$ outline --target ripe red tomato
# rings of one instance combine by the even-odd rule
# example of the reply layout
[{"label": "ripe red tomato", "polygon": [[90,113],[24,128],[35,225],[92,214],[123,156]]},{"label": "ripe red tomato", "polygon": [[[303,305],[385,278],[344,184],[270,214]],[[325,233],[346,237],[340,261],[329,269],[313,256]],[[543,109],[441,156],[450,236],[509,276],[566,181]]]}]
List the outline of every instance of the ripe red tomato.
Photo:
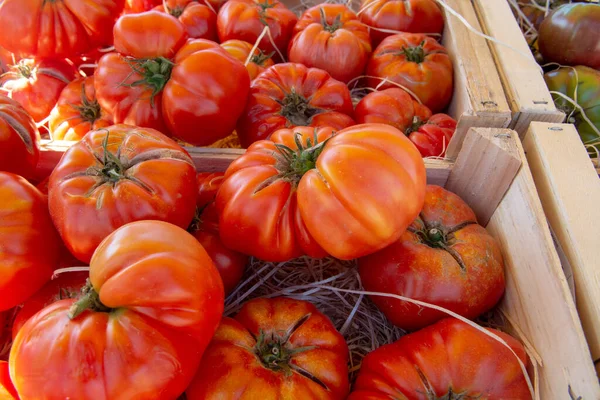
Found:
[{"label": "ripe red tomato", "polygon": [[306,399],[339,400],[346,399],[349,390],[348,373],[348,348],[344,339],[328,318],[311,303],[281,297],[270,299],[256,299],[245,303],[235,318],[224,318],[207,350],[194,379],[186,392],[187,400],[197,400],[223,398],[240,398],[240,394],[249,399]]},{"label": "ripe red tomato", "polygon": [[[359,259],[359,272],[364,288],[370,291],[392,293],[441,306],[468,318],[473,319],[489,310],[498,302],[504,291],[505,284],[503,260],[499,245],[477,221],[474,213],[466,203],[456,195],[438,186],[428,185],[425,197],[425,204],[418,217],[396,242],[378,252]],[[431,324],[443,318],[447,314],[390,298],[373,296],[372,299],[392,323],[403,329],[414,330]]]},{"label": "ripe red tomato", "polygon": [[10,371],[16,388],[23,398],[75,398],[79,400],[115,399],[176,399],[191,381],[205,349],[217,328],[223,311],[223,288],[218,273],[208,255],[193,237],[182,229],[163,221],[139,221],[123,226],[106,238],[94,254],[90,264],[90,283],[84,290],[86,294],[77,300],[61,300],[45,308],[27,321],[16,336],[10,355]]},{"label": "ripe red tomato", "polygon": [[130,14],[139,13],[151,10],[151,9],[162,4],[164,0],[125,0],[125,4],[123,14]]},{"label": "ripe red tomato", "polygon": [[385,32],[385,30],[400,32],[432,34],[442,34],[444,26],[444,21],[442,13],[435,0],[362,0],[361,7],[359,12],[360,20],[370,27],[371,38],[374,46],[378,45],[382,40],[395,33],[389,32]]},{"label": "ripe red tomato", "polygon": [[49,125],[50,134],[53,140],[68,140],[75,141],[79,140],[90,131],[112,125],[113,117],[101,108],[96,98],[94,86],[94,76],[85,77],[81,77],[70,83],[62,92],[55,107],[50,114]]},{"label": "ripe red tomato", "polygon": [[243,40],[254,45],[267,25],[273,42],[272,44],[268,34],[263,37],[259,45],[260,49],[267,53],[278,50],[284,55],[293,33],[293,28],[297,21],[296,15],[278,0],[228,0],[219,11],[217,19],[217,28],[219,39],[222,42],[233,39]]},{"label": "ripe red tomato", "polygon": [[12,383],[9,373],[9,366],[8,362],[4,361],[0,361],[0,399],[5,400],[18,400],[19,398],[18,394]]},{"label": "ripe red tomato", "polygon": [[216,25],[217,15],[210,7],[199,3],[186,0],[187,4],[168,7],[166,11],[164,6],[160,5],[155,8],[156,11],[167,12],[179,20],[185,27],[187,33],[190,38],[201,38],[216,41],[218,40]]},{"label": "ripe red tomato", "polygon": [[411,127],[405,132],[413,143],[417,148],[423,157],[444,157],[448,145],[456,129],[457,121],[448,115],[440,113],[436,114],[425,120],[415,117],[414,121]]},{"label": "ripe red tomato", "polygon": [[[425,192],[425,168],[420,154],[406,137],[393,127],[381,124],[363,124],[344,129],[325,142],[332,134],[332,128],[299,127],[277,131],[269,141],[257,141],[227,169],[224,181],[217,195],[216,204],[219,211],[219,223],[221,239],[226,246],[268,261],[284,261],[306,254],[313,257],[322,257],[328,254],[341,259],[351,259],[372,253],[396,241],[418,214],[422,206]],[[296,143],[303,144],[301,150]]]},{"label": "ripe red tomato", "polygon": [[167,221],[186,229],[194,216],[196,195],[195,182],[196,174],[193,162],[185,150],[172,140],[156,131],[124,125],[114,125],[88,133],[82,140],[68,149],[50,176],[49,191],[49,206],[53,220],[67,247],[73,255],[86,263],[90,260],[94,251],[103,239],[116,229],[129,222],[147,219],[155,219]]},{"label": "ripe red tomato", "polygon": [[333,78],[347,83],[352,79],[363,74],[370,54],[372,50],[369,35],[368,27],[360,22],[355,14],[343,4],[321,4],[306,10],[294,28],[294,36],[289,46],[289,61],[303,64],[309,67],[321,68],[329,73]]},{"label": "ripe red tomato", "polygon": [[[254,52],[250,60],[246,66],[248,72],[251,80],[253,80],[266,69],[274,65],[273,57],[274,53],[266,54],[261,50],[258,47]],[[244,41],[234,39],[223,42],[221,45],[228,53],[244,64],[253,48],[253,45]]]},{"label": "ripe red tomato", "polygon": [[253,81],[245,111],[238,122],[236,131],[244,148],[259,140],[268,139],[271,134],[279,129],[299,126],[328,127],[338,130],[354,124],[352,119],[353,107],[349,90],[345,84],[332,78],[327,72],[316,68],[308,68],[302,64],[287,63],[275,65],[269,68]]},{"label": "ripe red tomato", "polygon": [[94,48],[112,44],[112,30],[115,20],[123,9],[124,0],[3,0],[0,4],[0,45],[13,52],[40,57],[67,57],[84,53]]},{"label": "ripe red tomato", "polygon": [[75,68],[64,60],[46,59],[42,60],[30,59],[24,59],[12,67],[10,71],[1,77],[2,91],[22,105],[34,119],[37,123],[43,120],[48,116],[55,105],[62,91],[76,76]]},{"label": "ripe red tomato", "polygon": [[17,63],[20,59],[18,56],[1,47],[0,48],[0,73],[3,74],[9,71],[11,66]]},{"label": "ripe red tomato", "polygon": [[374,88],[384,89],[396,86],[388,82],[380,86],[384,78],[399,84],[413,92],[434,114],[446,108],[452,98],[453,84],[453,70],[452,63],[445,48],[434,39],[421,34],[413,34],[405,33],[386,37],[376,49],[367,66],[366,75],[378,77],[367,79],[367,85]]},{"label": "ripe red tomato", "polygon": [[0,277],[0,312],[20,304],[44,285],[50,278],[59,258],[59,247],[60,241],[48,213],[47,203],[44,195],[22,177],[6,172],[0,172],[0,242],[2,246],[0,253],[0,263],[2,270]]},{"label": "ripe red tomato", "polygon": [[[394,343],[385,345],[367,355],[363,360],[360,371],[348,400],[369,400],[395,398],[408,399],[456,399],[460,398],[503,399],[532,399],[526,380],[515,355],[502,343],[457,319],[448,318],[417,332],[404,336]],[[517,340],[502,332],[492,329],[488,329],[506,342],[524,364],[528,363],[525,349]]]},{"label": "ripe red tomato", "polygon": [[14,173],[29,179],[33,178],[34,176],[39,157],[40,145],[40,136],[34,121],[24,108],[16,101],[0,94],[0,171],[5,171]]}]

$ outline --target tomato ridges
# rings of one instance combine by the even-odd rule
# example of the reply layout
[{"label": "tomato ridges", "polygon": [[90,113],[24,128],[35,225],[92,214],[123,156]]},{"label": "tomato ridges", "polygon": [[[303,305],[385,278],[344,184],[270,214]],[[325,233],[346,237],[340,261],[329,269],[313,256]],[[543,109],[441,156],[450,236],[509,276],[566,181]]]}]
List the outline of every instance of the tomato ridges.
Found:
[{"label": "tomato ridges", "polygon": [[3,110],[13,107],[10,106],[0,105],[0,119],[3,119],[9,124],[11,128],[15,130],[24,143],[29,153],[32,154],[34,153],[34,145],[28,132],[26,128],[10,115]]}]

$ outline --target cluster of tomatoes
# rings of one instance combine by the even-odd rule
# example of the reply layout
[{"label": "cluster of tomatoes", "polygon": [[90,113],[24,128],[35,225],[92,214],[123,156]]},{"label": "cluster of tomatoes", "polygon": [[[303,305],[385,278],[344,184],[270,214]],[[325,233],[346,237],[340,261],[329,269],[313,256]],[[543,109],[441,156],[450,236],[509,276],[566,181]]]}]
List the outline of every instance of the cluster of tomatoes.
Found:
[{"label": "cluster of tomatoes", "polygon": [[[527,357],[520,342],[497,331],[495,338],[458,319],[444,319],[447,314],[395,298],[375,296],[371,298],[394,325],[414,332],[367,355],[354,385],[349,382],[348,345],[331,321],[310,302],[283,298],[249,300],[234,318],[223,317],[224,299],[240,281],[250,256],[269,262],[284,262],[298,257],[358,259],[358,272],[366,290],[404,296],[443,307],[472,320],[493,308],[504,292],[504,266],[498,244],[478,223],[473,212],[457,195],[427,183],[423,156],[441,156],[457,124],[444,113],[452,94],[452,65],[444,48],[432,36],[442,34],[443,14],[433,0],[365,0],[356,14],[343,4],[321,4],[307,10],[299,17],[277,0],[236,0],[223,1],[158,0],[0,0],[0,43],[9,55],[0,100],[0,328],[0,358],[0,395],[10,399],[203,399],[232,398],[364,400],[400,395],[418,398],[471,397],[526,399],[531,397],[522,366]],[[222,173],[197,172],[195,160],[181,143],[209,145],[235,131],[246,151]],[[75,141],[46,176],[40,167],[40,129],[46,129],[52,138]],[[351,92],[369,93],[354,105]]]}]

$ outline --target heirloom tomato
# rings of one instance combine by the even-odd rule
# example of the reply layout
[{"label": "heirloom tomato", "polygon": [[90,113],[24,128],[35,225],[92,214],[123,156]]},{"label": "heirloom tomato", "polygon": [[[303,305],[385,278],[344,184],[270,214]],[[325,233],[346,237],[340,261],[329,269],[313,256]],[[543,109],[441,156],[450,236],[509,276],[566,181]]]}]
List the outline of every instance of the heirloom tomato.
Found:
[{"label": "heirloom tomato", "polygon": [[194,215],[196,195],[195,182],[196,176],[194,164],[187,152],[171,139],[154,130],[122,125],[114,125],[98,130],[89,132],[83,139],[68,149],[50,176],[49,191],[49,205],[52,218],[68,249],[81,261],[88,262],[96,248],[104,238],[119,227],[129,222],[148,219],[155,219],[167,221],[186,229]]},{"label": "heirloom tomato", "polygon": [[434,39],[421,34],[413,34],[406,33],[386,37],[374,52],[367,66],[366,75],[373,76],[367,79],[368,87],[383,89],[396,86],[392,83],[382,83],[386,78],[390,81],[401,85],[415,94],[425,106],[435,113],[442,111],[450,102],[453,89],[453,70],[452,63],[445,48]]},{"label": "heirloom tomato", "polygon": [[140,13],[151,10],[151,9],[162,4],[164,0],[125,0],[125,4],[123,14],[131,14]]},{"label": "heirloom tomato", "polygon": [[514,338],[502,332],[492,329],[487,329],[506,342],[510,348],[475,328],[457,319],[447,318],[431,326],[404,336],[394,343],[385,345],[370,353],[364,358],[352,392],[347,400],[420,399],[500,399],[529,400],[531,396],[527,382],[518,360],[526,365],[527,356],[523,346]]},{"label": "heirloom tomato", "polygon": [[403,32],[431,34],[442,34],[444,26],[444,21],[442,13],[435,0],[362,0],[359,13],[361,21],[370,27],[371,38],[374,46],[378,45],[384,38],[394,34],[391,30],[397,33]]},{"label": "heirloom tomato", "polygon": [[185,5],[176,5],[171,7],[167,6],[167,11],[162,4],[158,6],[154,9],[162,12],[167,12],[179,20],[185,27],[187,33],[190,38],[201,38],[216,41],[218,40],[216,26],[217,15],[209,6],[193,1],[195,2],[189,2]]},{"label": "heirloom tomato", "polygon": [[60,399],[71,398],[80,400],[175,399],[181,395],[192,379],[205,349],[217,328],[223,311],[223,287],[217,271],[206,252],[190,234],[178,227],[162,221],[138,221],[123,226],[108,236],[96,250],[90,264],[89,281],[78,300],[62,300],[49,305],[28,320],[16,336],[10,355],[10,374],[19,393],[25,399]]},{"label": "heirloom tomato", "polygon": [[218,215],[214,202],[217,192],[224,178],[224,173],[199,173],[197,176],[198,187],[197,208],[196,215],[188,230],[202,245],[211,258],[221,277],[224,285],[225,294],[231,293],[242,277],[248,260],[248,256],[228,248],[224,245],[219,236]]},{"label": "heirloom tomato", "polygon": [[8,362],[4,361],[0,361],[0,399],[5,400],[18,400],[19,398],[18,394],[12,383],[9,372],[9,366]]},{"label": "heirloom tomato", "polygon": [[[254,52],[247,65],[246,68],[250,76],[250,79],[253,80],[266,69],[274,65],[273,57],[274,53],[266,54],[261,50],[258,47]],[[241,62],[245,63],[253,48],[253,45],[245,41],[232,39],[221,43],[221,45],[228,53]]]},{"label": "heirloom tomato", "polygon": [[324,257],[328,254],[341,259],[351,259],[372,253],[396,241],[418,214],[422,206],[425,193],[425,168],[421,157],[414,145],[400,132],[391,126],[380,124],[363,124],[347,128],[333,135],[332,128],[300,127],[280,130],[274,133],[270,140],[256,142],[227,169],[224,181],[216,197],[221,238],[226,246],[268,261],[284,261],[306,254],[313,257]]},{"label": "heirloom tomato", "polygon": [[364,72],[369,56],[372,50],[370,42],[368,27],[359,21],[357,17],[349,8],[342,4],[320,4],[305,11],[295,26],[294,31],[294,36],[289,46],[289,61],[303,64],[309,67],[315,67],[327,71],[333,78],[347,83]]},{"label": "heirloom tomato", "polygon": [[106,111],[102,110],[96,98],[94,86],[94,76],[79,78],[69,84],[62,92],[55,107],[50,114],[49,125],[50,134],[53,140],[66,140],[75,141],[79,140],[90,131],[112,125],[113,118]]},{"label": "heirloom tomato", "polygon": [[281,2],[277,0],[228,0],[219,11],[217,19],[217,29],[219,38],[221,42],[233,39],[246,41],[254,45],[265,28],[269,27],[270,34],[264,35],[258,47],[266,53],[278,50],[284,55],[293,33],[293,28],[297,21],[297,16]]},{"label": "heirloom tomato", "polygon": [[[396,294],[443,307],[472,320],[489,310],[498,302],[504,291],[505,284],[503,258],[498,244],[477,221],[473,210],[456,195],[438,186],[427,185],[424,206],[418,217],[395,243],[377,252],[359,259],[359,271],[362,282],[366,290]],[[447,315],[442,312],[387,297],[372,296],[372,300],[393,324],[405,330],[414,330],[431,324]]]},{"label": "heirloom tomato", "polygon": [[41,192],[23,178],[12,173],[0,172],[0,241],[1,245],[0,258],[0,267],[2,272],[0,276],[0,312],[20,304],[44,285],[51,278],[52,272],[58,265],[60,240],[49,216],[46,198]]},{"label": "heirloom tomato", "polygon": [[5,171],[14,173],[29,179],[34,177],[39,157],[40,147],[40,136],[35,123],[32,118],[22,106],[18,102],[0,94],[0,171]]},{"label": "heirloom tomato", "polygon": [[588,3],[574,3],[561,6],[548,15],[541,24],[539,30],[539,49],[546,62],[555,62],[560,64],[576,66],[583,65],[600,70],[600,41],[598,36],[600,32],[600,5]]},{"label": "heirloom tomato", "polygon": [[234,399],[296,399],[345,400],[349,392],[348,371],[348,347],[344,339],[328,318],[309,302],[279,297],[271,299],[260,298],[246,302],[234,318],[224,318],[207,350],[198,370],[186,394],[188,400],[198,400],[223,398]]},{"label": "heirloom tomato", "polygon": [[1,77],[2,91],[22,105],[34,119],[37,123],[43,120],[48,116],[55,105],[62,91],[76,76],[75,68],[64,60],[46,59],[42,60],[30,59],[22,59]]},{"label": "heirloom tomato", "polygon": [[315,68],[308,68],[302,64],[286,63],[272,66],[266,70],[252,82],[249,98],[244,112],[238,122],[236,130],[242,146],[247,147],[257,140],[266,139],[278,129],[305,126],[321,127],[326,126],[339,130],[354,124],[352,117],[353,107],[350,93],[346,85],[334,79],[325,71]]},{"label": "heirloom tomato", "polygon": [[112,29],[115,21],[123,9],[124,0],[3,0],[0,4],[0,45],[13,52],[40,57],[67,57],[84,53],[96,47],[112,44]]}]

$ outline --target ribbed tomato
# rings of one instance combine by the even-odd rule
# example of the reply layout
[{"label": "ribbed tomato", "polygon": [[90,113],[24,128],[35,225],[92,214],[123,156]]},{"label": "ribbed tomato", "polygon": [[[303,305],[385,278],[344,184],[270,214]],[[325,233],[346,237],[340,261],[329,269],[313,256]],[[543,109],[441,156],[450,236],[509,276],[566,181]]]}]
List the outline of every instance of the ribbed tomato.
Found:
[{"label": "ribbed tomato", "polygon": [[3,0],[0,4],[0,45],[13,52],[40,57],[68,57],[85,53],[93,48],[111,44],[113,24],[123,9],[124,0]]},{"label": "ribbed tomato", "polygon": [[[266,69],[274,65],[273,57],[274,53],[266,54],[257,47],[246,67],[250,76],[250,79],[253,80]],[[254,46],[246,41],[232,39],[221,43],[221,45],[228,53],[241,62],[245,63]]]},{"label": "ribbed tomato", "polygon": [[192,379],[204,352],[218,326],[223,310],[223,288],[218,273],[208,255],[193,237],[182,229],[163,221],[140,221],[124,225],[105,239],[95,252],[90,264],[89,282],[78,300],[61,300],[50,305],[29,319],[16,336],[10,355],[10,373],[14,384],[23,399],[72,399],[85,400],[174,399],[181,395]]},{"label": "ribbed tomato", "polygon": [[357,16],[346,6],[342,4],[320,4],[305,11],[295,26],[294,31],[294,36],[289,46],[289,61],[326,70],[333,78],[347,83],[350,80],[363,74],[369,57],[372,50],[369,35],[368,27],[359,21]]},{"label": "ribbed tomato", "polygon": [[224,318],[204,356],[194,379],[186,392],[187,400],[224,399],[300,399],[345,400],[349,391],[348,372],[348,347],[344,339],[328,318],[311,303],[281,297],[270,299],[256,299],[245,303],[235,318]]},{"label": "ribbed tomato", "polygon": [[97,100],[94,87],[94,76],[79,78],[69,84],[62,92],[55,106],[50,115],[49,124],[49,128],[50,134],[53,140],[68,140],[75,141],[79,140],[90,131],[112,125],[113,117],[101,108]]},{"label": "ribbed tomato", "polygon": [[266,70],[252,82],[249,98],[244,112],[238,122],[236,130],[242,146],[247,147],[257,140],[268,139],[270,135],[278,129],[305,126],[321,127],[326,126],[339,130],[354,124],[352,117],[353,109],[350,93],[346,85],[334,79],[325,71],[315,68],[308,68],[302,64],[286,63],[272,66]]},{"label": "ribbed tomato", "polygon": [[422,206],[425,192],[425,169],[421,156],[406,136],[391,126],[380,124],[364,124],[347,128],[332,136],[332,128],[300,127],[280,130],[274,133],[270,140],[259,141],[250,146],[244,155],[234,161],[226,171],[225,179],[216,197],[221,238],[226,246],[268,261],[284,261],[307,254],[313,257],[324,257],[328,254],[341,259],[351,259],[372,253],[396,241],[419,213]]},{"label": "ribbed tomato", "polygon": [[190,38],[201,38],[216,41],[218,40],[216,24],[217,15],[209,6],[193,1],[186,0],[186,5],[175,5],[171,7],[167,6],[166,11],[164,5],[160,5],[155,8],[156,11],[167,12],[179,20],[185,27],[187,33]]},{"label": "ribbed tomato", "polygon": [[386,37],[376,49],[368,64],[366,75],[378,78],[367,78],[367,85],[373,88],[377,87],[381,89],[397,87],[393,84],[388,82],[382,84],[384,78],[401,85],[411,91],[434,113],[440,112],[447,107],[452,97],[453,87],[453,66],[445,48],[434,39],[421,34],[414,34],[404,33]]},{"label": "ribbed tomato", "polygon": [[193,162],[185,150],[174,141],[154,130],[122,125],[114,125],[89,133],[81,140],[68,149],[50,176],[49,191],[49,205],[52,218],[68,249],[80,260],[88,262],[96,248],[104,238],[119,227],[129,222],[148,219],[156,219],[170,222],[186,229],[194,216],[196,196],[195,182],[196,174]]}]

